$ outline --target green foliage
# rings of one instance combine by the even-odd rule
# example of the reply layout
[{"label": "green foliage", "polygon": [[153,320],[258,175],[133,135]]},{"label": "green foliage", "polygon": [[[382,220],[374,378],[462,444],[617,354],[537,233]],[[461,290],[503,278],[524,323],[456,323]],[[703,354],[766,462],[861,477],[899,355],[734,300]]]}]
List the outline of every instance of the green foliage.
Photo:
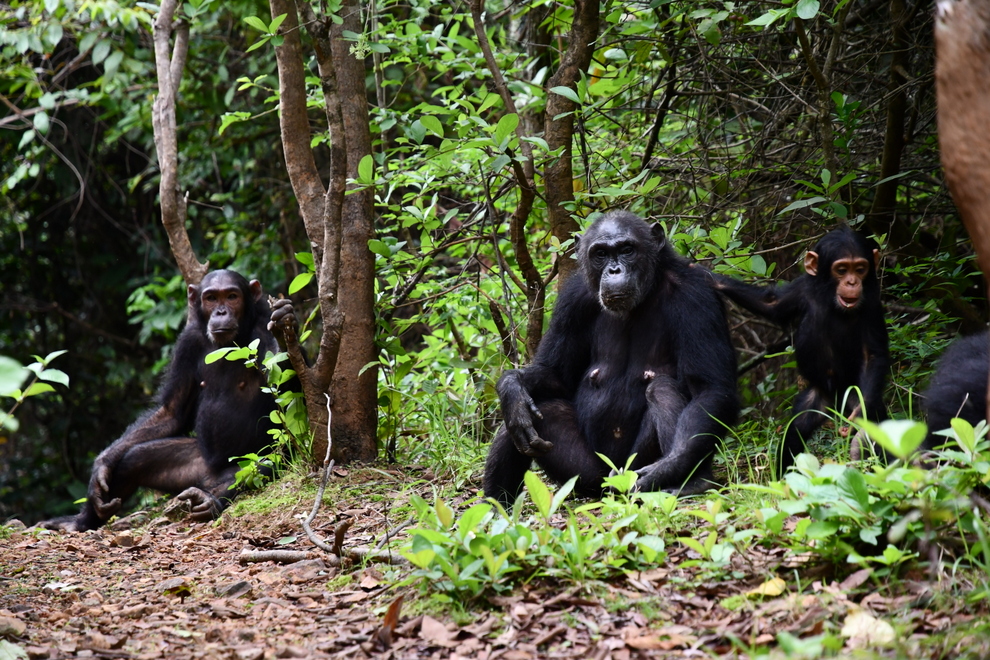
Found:
[{"label": "green foliage", "polygon": [[[874,566],[876,575],[888,574],[894,568],[918,557],[917,550],[935,545],[965,548],[957,558],[985,567],[990,556],[990,548],[987,544],[987,511],[974,504],[973,491],[986,485],[990,471],[990,443],[986,438],[986,425],[984,421],[975,429],[962,419],[953,419],[951,430],[945,432],[954,442],[934,453],[926,467],[913,462],[913,453],[925,436],[926,425],[908,420],[887,420],[879,424],[859,423],[882,448],[897,458],[888,465],[861,466],[824,463],[805,453],[797,457],[794,468],[786,474],[784,481],[759,490],[778,499],[773,505],[761,507],[756,515],[757,526],[765,534],[764,543],[782,544],[797,553],[810,552],[827,561]],[[796,524],[784,525],[796,515]]]},{"label": "green foliage", "polygon": [[7,411],[0,410],[0,429],[13,432],[18,430],[19,424],[13,414],[27,398],[57,391],[52,383],[69,387],[69,377],[61,370],[49,368],[50,362],[67,352],[63,350],[54,352],[42,357],[35,355],[35,362],[24,367],[14,359],[0,355],[0,397],[13,399],[13,406]]}]

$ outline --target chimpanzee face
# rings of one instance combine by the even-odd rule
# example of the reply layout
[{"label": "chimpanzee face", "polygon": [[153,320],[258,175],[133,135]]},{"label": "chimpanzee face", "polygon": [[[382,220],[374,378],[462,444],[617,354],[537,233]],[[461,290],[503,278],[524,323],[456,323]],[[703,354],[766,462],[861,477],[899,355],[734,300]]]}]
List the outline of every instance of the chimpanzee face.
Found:
[{"label": "chimpanzee face", "polygon": [[[832,261],[829,273],[819,273],[819,255],[813,251],[809,251],[805,258],[805,270],[812,276],[830,277],[835,288],[835,305],[837,309],[844,311],[851,311],[859,308],[863,300],[864,282],[874,266],[868,258],[848,253]],[[874,262],[878,259],[879,251],[874,249],[873,254]]]},{"label": "chimpanzee face", "polygon": [[592,225],[579,242],[579,258],[589,287],[598,294],[599,301],[604,310],[622,315],[636,308],[643,300],[654,284],[654,262],[657,251],[663,244],[663,234],[658,224],[652,231],[646,222],[631,214],[608,214]]},{"label": "chimpanzee face", "polygon": [[198,287],[190,285],[188,289],[190,303],[198,308],[200,320],[206,323],[206,334],[213,345],[219,347],[231,345],[239,332],[247,307],[257,301],[261,294],[261,285],[256,279],[249,283],[229,272],[220,270],[209,273]]}]

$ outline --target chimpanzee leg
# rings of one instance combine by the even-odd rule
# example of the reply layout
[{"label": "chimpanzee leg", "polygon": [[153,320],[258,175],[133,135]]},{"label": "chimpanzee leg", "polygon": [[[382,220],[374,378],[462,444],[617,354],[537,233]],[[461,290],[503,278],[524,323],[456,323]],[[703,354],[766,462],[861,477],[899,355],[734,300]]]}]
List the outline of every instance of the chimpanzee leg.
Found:
[{"label": "chimpanzee leg", "polygon": [[827,417],[824,411],[823,398],[813,387],[799,393],[792,412],[792,418],[784,439],[778,458],[778,478],[782,478],[788,468],[792,465],[795,456],[805,450],[805,445],[812,437],[815,431],[826,421]]},{"label": "chimpanzee leg", "polygon": [[112,469],[107,483],[108,489],[105,504],[101,505],[92,498],[88,499],[78,515],[54,519],[45,524],[46,527],[68,531],[82,531],[99,527],[120,509],[122,503],[140,487],[144,487],[175,494],[192,485],[201,482],[208,473],[207,467],[195,438],[164,438],[131,446]]},{"label": "chimpanzee leg", "polygon": [[[593,446],[581,433],[573,406],[567,401],[555,400],[538,405],[544,419],[534,419],[534,426],[540,437],[552,443],[553,447],[549,452],[535,459],[550,479],[557,483],[562,483],[576,475],[580,477],[574,491],[579,494],[593,497],[601,494],[601,481],[608,473],[608,467],[595,453]],[[496,435],[486,462],[484,485],[485,492],[505,505],[510,505],[521,490],[525,473],[530,467],[532,459],[519,453],[503,427]]]},{"label": "chimpanzee leg", "polygon": [[643,420],[640,431],[631,452],[637,454],[631,469],[638,469],[654,463],[664,456],[668,456],[676,433],[678,420],[687,402],[680,392],[674,379],[664,374],[654,378],[647,388],[646,393],[648,408]]}]

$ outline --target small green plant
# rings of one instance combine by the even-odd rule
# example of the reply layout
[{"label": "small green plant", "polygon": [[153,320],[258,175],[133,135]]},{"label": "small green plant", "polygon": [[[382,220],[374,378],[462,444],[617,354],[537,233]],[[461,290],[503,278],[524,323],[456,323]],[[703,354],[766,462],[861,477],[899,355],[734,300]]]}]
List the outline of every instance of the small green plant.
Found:
[{"label": "small green plant", "polygon": [[[35,362],[25,367],[15,360],[5,356],[0,356],[0,397],[7,397],[14,400],[12,407],[6,412],[0,411],[0,429],[5,429],[12,432],[18,429],[18,423],[13,414],[27,398],[56,391],[52,383],[69,386],[69,376],[60,370],[49,368],[50,363],[67,351],[61,350],[50,353],[46,357],[34,356]],[[27,379],[29,381],[26,386],[22,387]]]},{"label": "small green plant", "polygon": [[[863,420],[855,422],[892,460],[886,465],[875,463],[866,468],[830,463],[822,464],[812,455],[800,454],[782,482],[751,488],[777,496],[755,514],[766,543],[782,544],[797,552],[812,552],[825,560],[873,567],[875,575],[885,575],[919,556],[920,551],[938,546],[944,548],[947,555],[981,566],[990,565],[990,548],[987,544],[986,521],[989,507],[983,505],[975,489],[990,483],[990,443],[986,439],[986,424],[982,421],[975,429],[963,419],[953,419],[951,429],[941,433],[952,438],[952,443],[927,455],[922,465],[915,454],[927,433],[925,424],[908,420],[889,420],[876,424]],[[790,517],[797,517],[796,525],[784,526]]]}]

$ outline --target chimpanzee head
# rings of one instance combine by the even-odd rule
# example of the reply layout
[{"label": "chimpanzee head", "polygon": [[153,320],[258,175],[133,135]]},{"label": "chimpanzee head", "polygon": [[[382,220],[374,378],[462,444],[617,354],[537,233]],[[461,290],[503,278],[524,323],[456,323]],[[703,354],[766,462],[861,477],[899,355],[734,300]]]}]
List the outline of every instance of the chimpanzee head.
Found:
[{"label": "chimpanzee head", "polygon": [[256,280],[248,281],[241,275],[231,270],[215,270],[207,274],[199,285],[188,285],[188,303],[196,312],[195,316],[204,327],[206,335],[215,347],[233,345],[238,338],[248,337],[254,324],[256,315],[256,304],[260,301],[262,294],[261,284]]},{"label": "chimpanzee head", "polygon": [[828,295],[833,301],[837,309],[847,312],[860,309],[867,298],[871,300],[879,297],[879,286],[876,272],[879,262],[879,251],[873,241],[847,227],[843,227],[829,233],[819,241],[814,249],[805,255],[805,271],[815,278],[816,286],[823,296]]},{"label": "chimpanzee head", "polygon": [[621,315],[628,313],[639,305],[655,285],[657,269],[666,240],[663,229],[659,224],[649,225],[644,220],[629,212],[615,211],[604,215],[595,221],[578,241],[578,260],[584,277],[590,290],[596,292],[604,310]]}]

